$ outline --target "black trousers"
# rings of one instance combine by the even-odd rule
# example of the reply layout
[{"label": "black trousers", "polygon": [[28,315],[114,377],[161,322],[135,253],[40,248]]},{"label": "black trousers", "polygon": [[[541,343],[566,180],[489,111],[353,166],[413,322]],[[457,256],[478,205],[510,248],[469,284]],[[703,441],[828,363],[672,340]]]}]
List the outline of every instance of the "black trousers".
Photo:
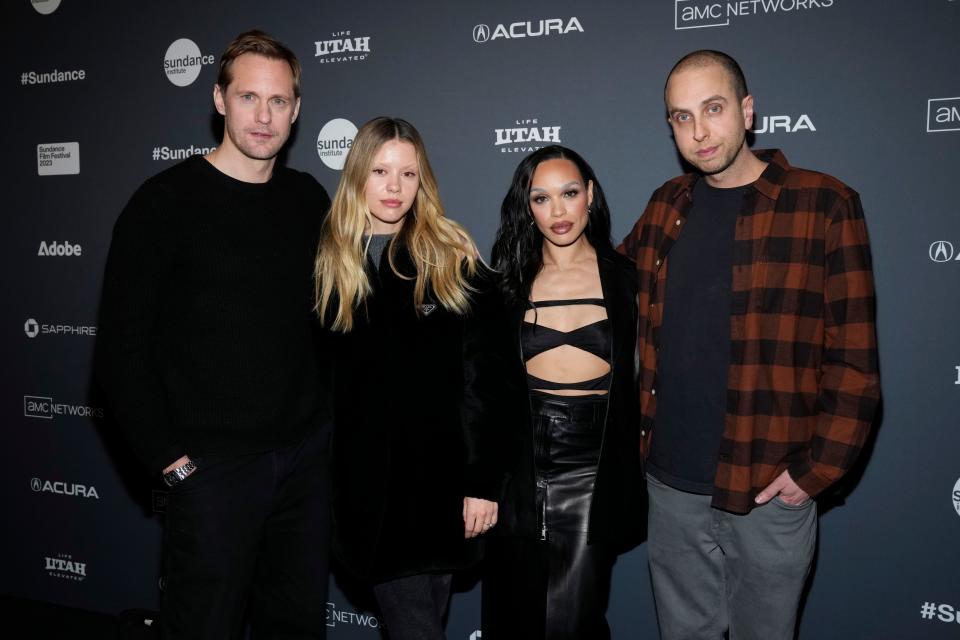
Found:
[{"label": "black trousers", "polygon": [[164,544],[165,587],[161,603],[161,622],[164,639],[232,639],[240,637],[248,607],[254,638],[313,639],[326,637],[325,616],[329,568],[328,554],[330,523],[329,486],[329,428],[324,428],[300,444],[268,452],[243,455],[214,455],[198,457],[198,470],[172,488],[169,496]]},{"label": "black trousers", "polygon": [[449,603],[452,581],[452,574],[419,574],[412,576],[395,579],[377,584],[373,587],[374,594],[380,607],[388,640],[445,640],[443,621]]},{"label": "black trousers", "polygon": [[532,424],[534,440],[535,490],[539,539],[496,534],[487,539],[482,599],[482,627],[484,640],[603,640],[611,637],[605,616],[615,554],[608,546],[598,543],[588,544],[589,515],[601,444],[606,408],[606,397],[562,397],[531,394]]}]

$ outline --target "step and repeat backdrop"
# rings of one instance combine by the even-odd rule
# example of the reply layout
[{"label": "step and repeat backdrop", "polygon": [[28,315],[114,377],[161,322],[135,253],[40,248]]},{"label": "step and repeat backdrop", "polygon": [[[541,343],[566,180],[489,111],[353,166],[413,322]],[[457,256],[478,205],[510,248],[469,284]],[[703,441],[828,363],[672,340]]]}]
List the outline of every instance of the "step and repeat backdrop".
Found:
[{"label": "step and repeat backdrop", "polygon": [[[819,550],[799,629],[800,639],[960,638],[960,207],[957,188],[960,149],[960,0],[781,0],[713,0],[476,2],[207,1],[18,0],[5,3],[2,74],[6,131],[2,222],[3,374],[0,408],[5,454],[0,470],[4,521],[0,552],[0,593],[106,612],[157,607],[162,583],[159,554],[165,499],[161,484],[145,476],[118,436],[90,373],[102,274],[113,222],[136,187],[150,175],[219,144],[222,126],[210,99],[220,52],[238,32],[259,27],[288,44],[304,63],[302,111],[283,163],[311,173],[333,194],[356,126],[379,114],[407,118],[423,132],[449,214],[464,224],[488,252],[510,176],[524,154],[554,141],[575,148],[593,164],[612,204],[615,238],[625,235],[657,185],[682,171],[661,101],[666,74],[680,55],[697,48],[723,49],[741,62],[758,108],[752,146],[782,148],[792,164],[831,173],[860,191],[866,212],[875,258],[884,400],[882,419],[862,460],[842,485],[823,497]],[[608,616],[615,638],[655,638],[657,630],[643,544],[618,560]],[[369,602],[335,579],[328,603],[317,603],[332,638],[377,639],[381,625]],[[456,640],[479,639],[479,584],[464,576],[452,601],[447,635]]]}]

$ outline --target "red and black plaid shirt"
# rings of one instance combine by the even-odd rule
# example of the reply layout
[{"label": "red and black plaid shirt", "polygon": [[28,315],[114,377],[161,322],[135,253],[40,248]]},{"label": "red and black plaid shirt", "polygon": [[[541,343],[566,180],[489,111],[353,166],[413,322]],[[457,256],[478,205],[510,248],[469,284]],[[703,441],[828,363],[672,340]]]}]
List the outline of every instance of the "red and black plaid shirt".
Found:
[{"label": "red and black plaid shirt", "polygon": [[[755,152],[768,166],[748,191],[736,223],[731,299],[731,346],[727,383],[727,408],[712,502],[714,507],[745,514],[754,506],[753,497],[786,469],[803,491],[815,496],[846,473],[861,451],[880,399],[875,324],[875,303],[869,242],[858,193],[828,175],[790,167],[780,150]],[[669,181],[655,191],[644,213],[619,249],[636,261],[639,278],[639,322],[640,396],[645,452],[655,434],[657,355],[671,248],[682,233],[698,174],[689,174]]]}]

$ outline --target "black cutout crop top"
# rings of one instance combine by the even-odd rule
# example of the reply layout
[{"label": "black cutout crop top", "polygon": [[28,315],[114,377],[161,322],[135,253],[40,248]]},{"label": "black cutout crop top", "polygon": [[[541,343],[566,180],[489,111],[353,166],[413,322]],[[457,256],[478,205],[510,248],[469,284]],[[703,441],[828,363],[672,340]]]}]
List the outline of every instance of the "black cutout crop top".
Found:
[{"label": "black cutout crop top", "polygon": [[[565,332],[524,320],[521,332],[521,342],[524,363],[544,352],[566,344],[583,350],[611,363],[612,339],[609,318],[605,318]],[[527,373],[528,389],[558,390],[608,391],[610,383],[611,371],[602,376],[584,381],[565,383],[546,380]],[[576,305],[593,305],[605,307],[604,299],[585,299],[555,300],[528,302],[528,308],[534,310],[545,307]]]}]

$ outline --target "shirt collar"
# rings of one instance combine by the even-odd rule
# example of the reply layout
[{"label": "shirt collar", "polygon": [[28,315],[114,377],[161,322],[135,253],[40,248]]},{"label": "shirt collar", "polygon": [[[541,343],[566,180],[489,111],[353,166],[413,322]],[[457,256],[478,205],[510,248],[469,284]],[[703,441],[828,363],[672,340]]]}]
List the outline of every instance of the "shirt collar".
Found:
[{"label": "shirt collar", "polygon": [[[787,174],[791,167],[783,153],[778,149],[769,149],[765,150],[753,150],[754,155],[762,161],[768,164],[760,176],[751,186],[763,195],[773,200],[777,199]],[[682,176],[680,186],[675,195],[675,199],[685,194],[691,200],[693,187],[702,176],[698,173],[689,173]]]}]

